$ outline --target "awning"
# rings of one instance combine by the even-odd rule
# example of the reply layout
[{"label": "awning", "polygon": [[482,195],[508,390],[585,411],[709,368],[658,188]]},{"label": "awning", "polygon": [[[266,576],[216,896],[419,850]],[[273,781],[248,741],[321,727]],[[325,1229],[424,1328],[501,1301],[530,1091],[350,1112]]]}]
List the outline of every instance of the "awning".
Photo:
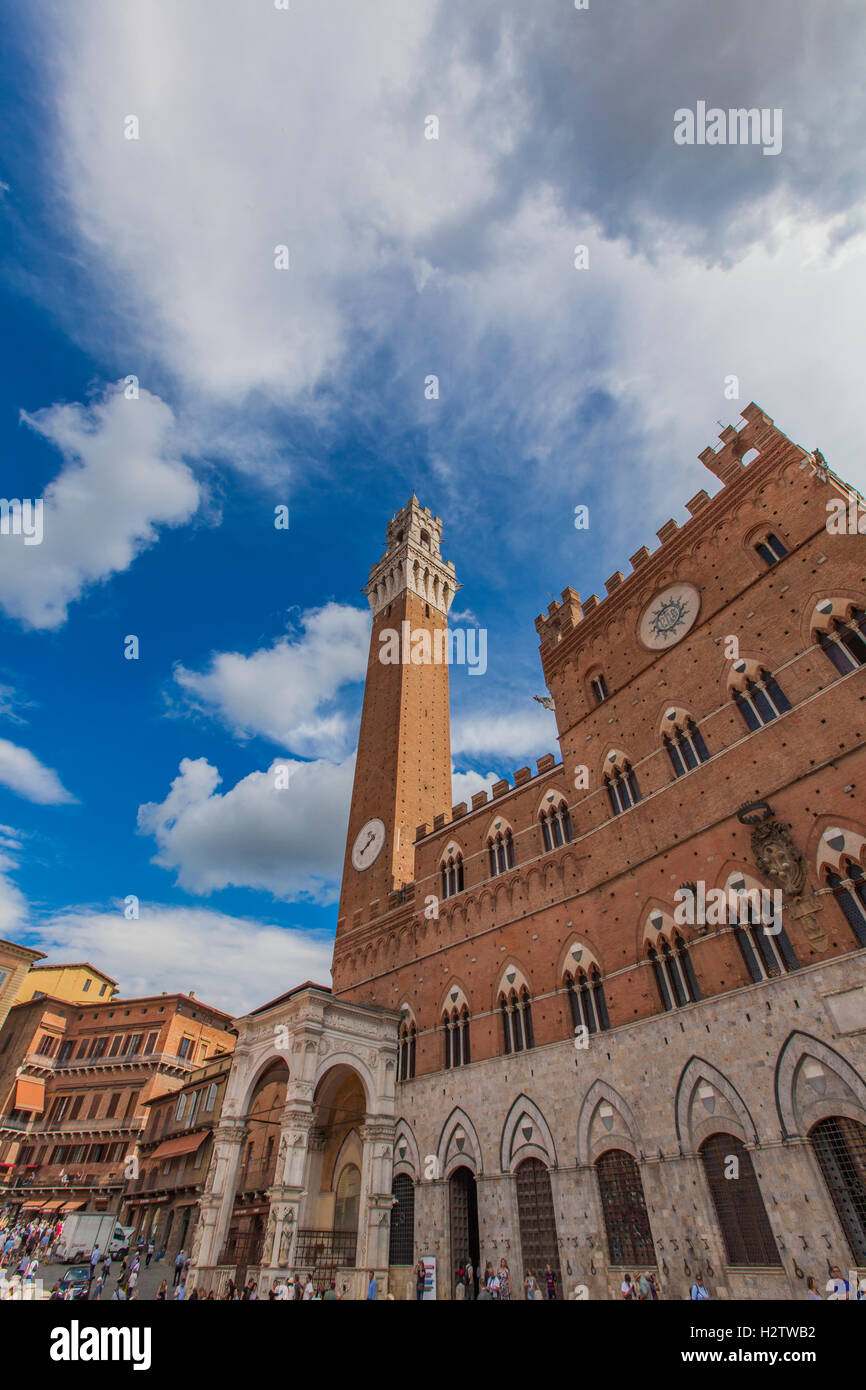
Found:
[{"label": "awning", "polygon": [[87,1204],[83,1201],[69,1201],[63,1203],[63,1210],[64,1214],[74,1210],[78,1210]]},{"label": "awning", "polygon": [[44,1109],[45,1093],[45,1082],[40,1079],[18,1077],[16,1082],[15,1109],[32,1111],[41,1113]]},{"label": "awning", "polygon": [[63,1206],[63,1199],[53,1199],[48,1201],[44,1205],[43,1210],[47,1212],[57,1210]]},{"label": "awning", "polygon": [[212,1131],[208,1130],[204,1132],[191,1135],[184,1135],[164,1141],[148,1156],[152,1159],[166,1159],[185,1154],[196,1152]]},{"label": "awning", "polygon": [[42,1209],[43,1205],[43,1201],[29,1201],[24,1203],[22,1209],[25,1210],[35,1210]]}]

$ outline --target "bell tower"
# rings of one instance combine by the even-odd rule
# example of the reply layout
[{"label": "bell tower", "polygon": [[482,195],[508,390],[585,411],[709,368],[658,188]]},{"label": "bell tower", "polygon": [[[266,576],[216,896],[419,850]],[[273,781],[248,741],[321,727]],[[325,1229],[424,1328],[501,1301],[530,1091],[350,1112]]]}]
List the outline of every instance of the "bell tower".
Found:
[{"label": "bell tower", "polygon": [[458,586],[453,563],[444,561],[440,553],[442,522],[413,497],[387,524],[385,553],[372,568],[364,591],[374,613],[342,881],[338,934],[350,930],[354,912],[377,900],[385,912],[388,894],[414,878],[414,840],[416,827],[451,809],[451,776],[447,615]]}]

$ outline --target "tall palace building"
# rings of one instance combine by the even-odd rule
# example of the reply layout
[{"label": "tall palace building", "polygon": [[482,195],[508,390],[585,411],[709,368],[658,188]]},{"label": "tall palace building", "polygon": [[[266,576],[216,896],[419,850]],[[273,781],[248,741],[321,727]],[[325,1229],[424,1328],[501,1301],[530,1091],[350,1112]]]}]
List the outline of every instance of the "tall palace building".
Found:
[{"label": "tall palace building", "polygon": [[[386,547],[366,586],[373,624],[333,964],[333,987],[303,986],[240,1020],[238,1045],[215,1143],[195,1255],[200,1281],[253,1265],[265,1283],[292,1267],[352,1275],[374,1267],[399,1298],[420,1255],[436,1259],[438,1297],[452,1297],[460,1263],[507,1259],[515,1282],[550,1263],[565,1293],[583,1284],[591,1298],[617,1297],[623,1274],[655,1270],[665,1295],[683,1297],[699,1271],[715,1298],[803,1297],[806,1277],[866,1264],[866,540],[857,530],[861,498],[753,404],[700,458],[723,486],[690,499],[686,524],[664,523],[654,552],[644,547],[607,581],[604,598],[567,588],[535,623],[561,751],[452,806],[447,661],[437,660],[458,578],[441,553],[441,522],[414,499],[388,523]],[[410,638],[422,660],[381,661],[386,629]]]}]

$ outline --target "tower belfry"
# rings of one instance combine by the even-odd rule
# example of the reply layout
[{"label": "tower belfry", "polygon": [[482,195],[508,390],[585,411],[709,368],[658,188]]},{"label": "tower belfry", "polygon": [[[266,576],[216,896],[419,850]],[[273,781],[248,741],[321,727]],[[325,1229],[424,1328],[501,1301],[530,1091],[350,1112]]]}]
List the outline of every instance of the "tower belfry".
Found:
[{"label": "tower belfry", "polygon": [[387,523],[385,551],[371,569],[365,592],[373,614],[373,620],[339,910],[338,935],[352,928],[354,914],[378,902],[380,911],[386,911],[388,894],[414,878],[414,837],[417,826],[450,809],[452,799],[446,618],[458,586],[453,565],[441,556],[442,523],[413,496]]}]

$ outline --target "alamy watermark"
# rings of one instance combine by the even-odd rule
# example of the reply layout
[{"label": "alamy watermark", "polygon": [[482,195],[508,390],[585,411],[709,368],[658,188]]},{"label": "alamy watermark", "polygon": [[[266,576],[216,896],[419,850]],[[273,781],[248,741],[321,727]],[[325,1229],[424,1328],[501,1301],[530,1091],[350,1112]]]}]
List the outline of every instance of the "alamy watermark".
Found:
[{"label": "alamy watermark", "polygon": [[689,108],[678,108],[674,114],[674,142],[680,145],[763,145],[762,155],[778,156],[782,149],[782,130],[783,114],[781,108],[733,108],[728,110],[712,107],[708,109],[705,101],[699,100],[694,111]]},{"label": "alamy watermark", "polygon": [[0,536],[13,535],[23,535],[25,545],[40,545],[43,539],[43,499],[12,499],[0,498]]},{"label": "alamy watermark", "polygon": [[379,635],[380,646],[379,659],[382,664],[425,665],[431,664],[466,665],[470,675],[483,675],[487,668],[487,630],[482,628],[470,629],[455,628],[430,630],[426,627],[412,628],[410,621],[402,621],[399,630],[392,628],[383,629]]},{"label": "alamy watermark", "polygon": [[783,893],[778,889],[760,889],[708,888],[703,880],[694,884],[678,888],[674,894],[675,906],[673,920],[676,925],[697,925],[718,926],[752,921],[761,924],[768,935],[777,935],[782,929]]}]

